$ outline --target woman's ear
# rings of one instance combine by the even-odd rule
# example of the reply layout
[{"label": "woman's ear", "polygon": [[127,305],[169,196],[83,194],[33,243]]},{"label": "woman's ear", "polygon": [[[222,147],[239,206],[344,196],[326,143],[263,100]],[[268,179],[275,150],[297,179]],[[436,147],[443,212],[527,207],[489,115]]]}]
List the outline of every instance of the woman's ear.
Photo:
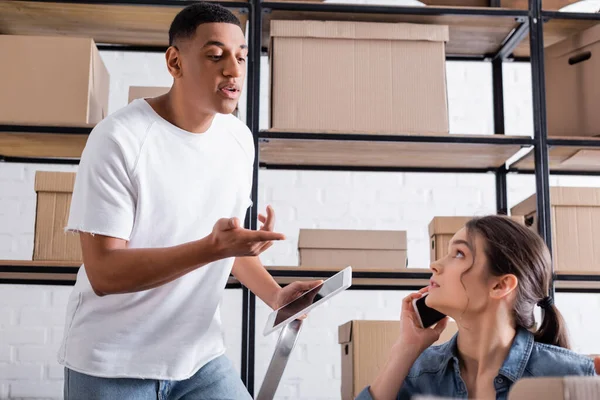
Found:
[{"label": "woman's ear", "polygon": [[500,299],[505,297],[512,293],[516,288],[518,284],[518,280],[516,276],[512,274],[509,274],[494,278],[493,286],[490,293],[490,296],[495,299]]}]

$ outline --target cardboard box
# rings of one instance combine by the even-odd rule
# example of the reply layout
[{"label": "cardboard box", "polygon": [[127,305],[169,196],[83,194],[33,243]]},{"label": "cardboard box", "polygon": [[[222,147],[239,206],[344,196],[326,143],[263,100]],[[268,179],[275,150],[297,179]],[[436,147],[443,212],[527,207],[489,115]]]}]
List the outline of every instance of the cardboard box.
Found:
[{"label": "cardboard box", "polygon": [[0,62],[0,76],[4,77],[0,94],[0,124],[66,126],[92,126],[104,118],[108,113],[109,75],[101,59],[94,41],[88,38],[23,36],[15,35],[0,35],[0,53],[9,56],[16,62]]},{"label": "cardboard box", "polygon": [[75,179],[75,173],[37,171],[35,179],[35,190],[37,194],[37,203],[33,260],[56,261],[82,261],[82,256],[79,235],[75,233],[66,233],[64,229],[67,225],[71,200]]},{"label": "cardboard box", "polygon": [[598,110],[600,106],[600,77],[597,72],[600,68],[600,24],[570,37],[545,49],[545,56],[547,127],[549,136],[600,136],[600,114]]},{"label": "cardboard box", "polygon": [[167,93],[170,91],[171,87],[150,87],[134,86],[130,86],[128,96],[128,103],[130,103],[136,99],[147,98],[151,98],[158,97]]},{"label": "cardboard box", "polygon": [[516,382],[512,387],[509,393],[508,400],[528,400],[533,399],[556,400],[567,400],[571,399],[580,400],[594,400],[600,398],[600,377],[569,376],[567,377],[553,377],[531,378],[524,378]]},{"label": "cardboard box", "polygon": [[[465,226],[467,222],[474,217],[462,216],[439,216],[433,218],[428,227],[431,246],[430,247],[430,261],[433,262],[442,258],[448,254],[448,248],[450,241],[455,234],[457,232]],[[510,218],[521,224],[525,224],[525,218],[520,215],[516,216],[511,216]]]},{"label": "cardboard box", "polygon": [[[341,346],[342,362],[342,381],[341,386],[342,400],[354,399],[365,387],[371,384],[387,361],[391,348],[398,338],[400,331],[400,321],[378,321],[354,320],[338,327],[338,341]],[[455,321],[450,321],[440,338],[434,345],[439,345],[451,339],[457,331],[457,327]]]},{"label": "cardboard box", "polygon": [[[550,192],[552,236],[553,259],[555,271],[600,271],[600,209],[600,188],[551,187]],[[511,209],[511,213],[525,216],[526,224],[536,231],[538,225],[536,198],[534,194]]]},{"label": "cardboard box", "polygon": [[447,26],[394,23],[380,23],[341,21],[291,21],[273,20],[271,24],[271,128],[275,130],[323,132],[337,133],[412,134],[449,133],[446,83],[445,46],[449,33]]},{"label": "cardboard box", "polygon": [[349,266],[356,268],[379,269],[401,269],[407,267],[407,240],[405,231],[345,230],[301,229],[299,237],[299,266],[342,268]]}]

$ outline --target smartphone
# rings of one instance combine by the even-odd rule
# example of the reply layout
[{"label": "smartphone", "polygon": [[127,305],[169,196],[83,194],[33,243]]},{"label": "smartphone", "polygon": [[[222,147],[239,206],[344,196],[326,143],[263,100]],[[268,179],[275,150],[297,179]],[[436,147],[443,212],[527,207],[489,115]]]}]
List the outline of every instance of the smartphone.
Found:
[{"label": "smartphone", "polygon": [[446,316],[446,315],[438,311],[431,308],[426,305],[425,300],[428,294],[426,294],[418,299],[413,300],[413,307],[417,315],[419,323],[422,328],[427,328],[434,325]]}]

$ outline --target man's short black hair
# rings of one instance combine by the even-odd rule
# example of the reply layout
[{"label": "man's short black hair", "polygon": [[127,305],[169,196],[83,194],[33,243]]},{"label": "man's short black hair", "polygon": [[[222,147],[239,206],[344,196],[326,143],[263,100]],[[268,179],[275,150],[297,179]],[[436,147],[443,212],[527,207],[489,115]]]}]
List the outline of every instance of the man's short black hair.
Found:
[{"label": "man's short black hair", "polygon": [[176,40],[183,39],[187,39],[192,38],[195,33],[198,26],[204,23],[230,23],[241,27],[240,21],[231,11],[224,7],[217,4],[206,2],[200,2],[186,7],[177,14],[172,23],[169,30],[169,46],[173,45]]}]

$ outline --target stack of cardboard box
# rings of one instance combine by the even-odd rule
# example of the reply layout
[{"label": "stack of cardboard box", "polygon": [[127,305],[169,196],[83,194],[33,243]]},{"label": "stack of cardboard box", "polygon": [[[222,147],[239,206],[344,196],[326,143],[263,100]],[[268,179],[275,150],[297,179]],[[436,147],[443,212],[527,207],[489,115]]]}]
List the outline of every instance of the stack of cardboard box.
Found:
[{"label": "stack of cardboard box", "polygon": [[[388,359],[393,345],[398,339],[400,332],[400,321],[377,321],[355,320],[340,326],[338,330],[338,341],[341,346],[342,368],[342,381],[341,386],[342,400],[354,399],[367,385],[371,384]],[[450,321],[435,345],[440,345],[451,339],[457,331],[457,327],[455,321]]]},{"label": "stack of cardboard box", "polygon": [[65,228],[67,224],[75,178],[75,173],[37,171],[35,179],[35,190],[37,194],[37,200],[33,260],[44,261],[81,261],[82,257],[79,239],[79,235],[75,233],[66,233]]},{"label": "stack of cardboard box", "polygon": [[342,269],[348,266],[366,269],[391,269],[395,270],[407,268],[407,240],[405,231],[347,230],[301,229],[298,243],[299,251],[299,266],[320,267],[328,267],[334,269]]},{"label": "stack of cardboard box", "polygon": [[[0,35],[0,53],[8,55],[19,62],[0,62],[0,75],[11,78],[4,80],[0,96],[0,124],[13,125],[70,127],[92,127],[103,119],[108,113],[109,84],[110,78],[93,39],[87,38],[8,35]],[[81,252],[78,235],[64,233],[67,220],[75,176],[71,173],[37,172],[35,182],[35,190],[37,194],[37,203],[33,259],[47,261],[81,261]]]},{"label": "stack of cardboard box", "polygon": [[[554,269],[559,272],[600,272],[600,188],[570,187],[550,187],[552,243]],[[533,195],[510,209],[513,215],[523,215],[527,224],[533,230],[537,231],[536,195]]]},{"label": "stack of cardboard box", "polygon": [[88,38],[24,36],[16,35],[0,35],[0,53],[19,61],[9,63],[7,59],[0,63],[0,76],[11,77],[3,80],[3,86],[0,92],[0,124],[59,126],[93,126],[108,114],[109,75],[93,40]]},{"label": "stack of cardboard box", "polygon": [[[0,35],[0,53],[8,55],[19,62],[0,62],[0,75],[11,78],[4,80],[0,96],[0,124],[11,125],[69,127],[93,127],[108,115],[108,108],[110,76],[101,58],[94,40],[90,38],[10,35]],[[82,261],[78,234],[64,232],[67,221],[75,177],[74,173],[40,171],[36,174],[35,188],[37,199],[33,261]],[[165,93],[169,88],[155,88],[133,87],[130,92],[130,98],[151,97]]]},{"label": "stack of cardboard box", "polygon": [[[593,26],[545,49],[546,99],[546,109],[548,137],[600,137],[600,114],[598,110],[600,103],[600,79],[597,72],[600,68],[600,26]],[[560,163],[560,167],[582,170],[600,168],[600,150],[596,148],[580,148],[572,147],[568,153],[561,154],[560,158],[555,161]]]},{"label": "stack of cardboard box", "polygon": [[597,109],[600,104],[600,79],[597,72],[600,68],[600,62],[598,58],[600,51],[600,25],[595,25],[545,49],[546,100],[548,136],[568,136],[600,137],[600,114]]},{"label": "stack of cardboard box", "polygon": [[395,23],[380,23],[341,21],[293,21],[273,20],[271,24],[271,126],[272,130],[341,133],[398,134],[445,134],[449,133],[446,83],[445,44],[449,37],[448,26]]}]

